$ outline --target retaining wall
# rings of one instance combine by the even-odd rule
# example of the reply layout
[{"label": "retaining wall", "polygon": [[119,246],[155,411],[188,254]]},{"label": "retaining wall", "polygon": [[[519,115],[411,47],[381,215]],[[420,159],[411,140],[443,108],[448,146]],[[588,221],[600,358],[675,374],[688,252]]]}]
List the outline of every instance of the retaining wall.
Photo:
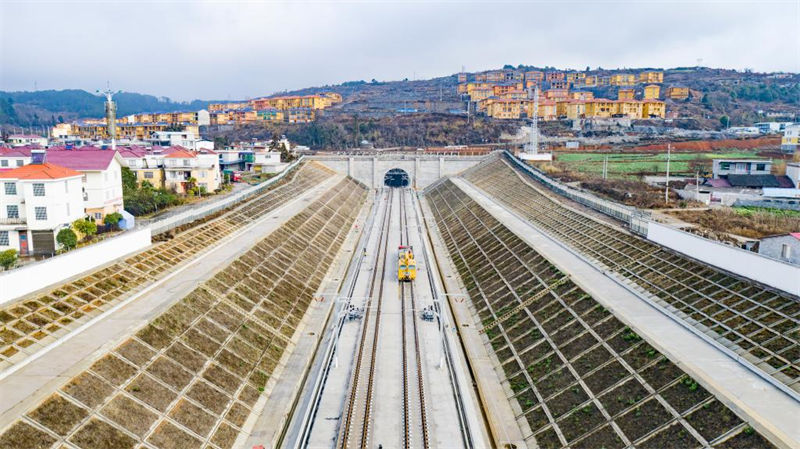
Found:
[{"label": "retaining wall", "polygon": [[648,227],[647,238],[654,242],[698,260],[730,272],[787,292],[796,295],[800,296],[800,266],[790,264],[735,247],[718,243],[659,223],[651,222]]},{"label": "retaining wall", "polygon": [[38,290],[64,281],[69,278],[145,248],[151,244],[151,232],[149,228],[126,232],[118,236],[45,260],[27,265],[11,271],[0,273],[0,305]]}]

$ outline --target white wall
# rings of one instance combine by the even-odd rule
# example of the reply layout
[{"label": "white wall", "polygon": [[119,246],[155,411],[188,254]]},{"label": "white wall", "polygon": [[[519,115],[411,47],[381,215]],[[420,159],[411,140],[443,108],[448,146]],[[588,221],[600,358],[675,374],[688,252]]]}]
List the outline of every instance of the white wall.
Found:
[{"label": "white wall", "polygon": [[0,302],[0,306],[10,301],[33,292],[62,282],[71,277],[142,249],[151,244],[151,234],[150,229],[146,228],[138,231],[122,233],[122,235],[39,262],[34,263],[11,271],[0,273]]},{"label": "white wall", "polygon": [[651,221],[648,228],[647,238],[652,241],[711,265],[796,295],[800,295],[800,266],[795,266],[748,251],[715,242],[686,232],[657,223]]}]

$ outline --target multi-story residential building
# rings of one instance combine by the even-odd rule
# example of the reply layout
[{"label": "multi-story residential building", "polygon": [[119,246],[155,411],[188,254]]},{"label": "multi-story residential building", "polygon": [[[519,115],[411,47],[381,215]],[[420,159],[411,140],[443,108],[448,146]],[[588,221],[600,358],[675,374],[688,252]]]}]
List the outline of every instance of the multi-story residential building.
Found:
[{"label": "multi-story residential building", "polygon": [[37,145],[43,147],[47,145],[48,141],[47,137],[43,137],[38,135],[30,134],[13,134],[8,136],[7,142],[12,146],[16,146]]},{"label": "multi-story residential building", "polygon": [[281,161],[279,152],[261,151],[253,152],[254,158],[252,164],[249,164],[249,170],[259,173],[277,173],[283,170],[289,164],[280,162]]},{"label": "multi-story residential building", "polygon": [[631,88],[622,88],[618,90],[618,100],[633,100],[635,95],[635,90]]},{"label": "multi-story residential building", "polygon": [[640,72],[638,77],[639,83],[663,83],[663,77],[664,75],[663,71],[644,71]]},{"label": "multi-story residential building", "polygon": [[457,82],[460,83],[466,83],[467,81],[467,73],[462,73],[464,72],[457,74]]},{"label": "multi-story residential building", "polygon": [[566,89],[548,89],[544,94],[545,98],[555,100],[561,100],[569,98],[569,91]]},{"label": "multi-story residential building", "polygon": [[[540,98],[538,108],[538,116],[540,120],[549,121],[557,118],[557,104],[555,100]],[[529,99],[524,102],[525,111],[527,118],[532,118],[534,111],[534,99]]]},{"label": "multi-story residential building", "polygon": [[572,91],[569,96],[571,99],[580,100],[586,100],[593,99],[594,97],[594,93],[590,91]]},{"label": "multi-story residential building", "polygon": [[544,72],[540,71],[528,71],[524,73],[524,78],[526,82],[531,81],[535,83],[539,84],[543,81],[545,76]]},{"label": "multi-story residential building", "polygon": [[587,117],[609,118],[617,113],[617,106],[615,101],[613,100],[598,98],[590,100],[586,100],[585,105],[585,113]]},{"label": "multi-story residential building", "polygon": [[53,126],[51,130],[51,136],[55,139],[66,139],[70,137],[75,136],[78,134],[76,125],[72,123],[60,123]]},{"label": "multi-story residential building", "polygon": [[315,120],[316,112],[313,108],[290,108],[285,113],[286,121],[289,123],[309,123]]},{"label": "multi-story residential building", "polygon": [[596,75],[587,75],[581,84],[581,86],[586,87],[594,87],[598,86],[598,76]]},{"label": "multi-story residential building", "polygon": [[482,88],[478,89],[473,89],[471,94],[469,96],[471,101],[480,101],[488,98],[494,95],[494,89],[490,88]]},{"label": "multi-story residential building", "polygon": [[282,110],[275,108],[265,108],[267,109],[258,110],[257,113],[258,120],[268,122],[284,122],[284,114]]},{"label": "multi-story residential building", "polygon": [[221,183],[221,178],[218,155],[214,151],[206,150],[195,152],[182,149],[178,149],[164,156],[165,187],[174,190],[179,193],[186,193],[190,186],[190,180],[194,177],[197,186],[203,188],[208,192],[212,192],[218,189]]},{"label": "multi-story residential building", "polygon": [[713,179],[718,179],[725,176],[732,175],[767,175],[771,174],[772,160],[768,159],[745,160],[739,159],[714,159],[712,162],[712,169]]},{"label": "multi-story residential building", "polygon": [[29,164],[31,161],[31,148],[27,147],[16,147],[12,148],[0,147],[0,171],[6,170],[23,166]]},{"label": "multi-story residential building", "polygon": [[555,80],[557,81],[552,81],[549,83],[550,89],[568,90],[570,88],[571,82],[564,80]]},{"label": "multi-story residential building", "polygon": [[99,149],[94,147],[87,147],[75,150],[68,150],[61,148],[52,148],[47,151],[46,157],[48,162],[79,172],[82,176],[83,208],[86,214],[94,219],[98,224],[102,223],[104,217],[111,213],[120,213],[124,210],[121,169],[125,162],[116,151]]},{"label": "multi-story residential building", "polygon": [[635,75],[626,73],[619,73],[613,74],[609,77],[609,84],[615,86],[632,86],[636,84],[637,79]]},{"label": "multi-story residential building", "polygon": [[654,99],[647,99],[642,102],[642,118],[665,118],[666,114],[666,110],[665,103],[662,101]]},{"label": "multi-story residential building", "polygon": [[786,125],[784,130],[784,134],[781,141],[781,150],[785,153],[793,153],[800,149],[800,124],[796,124],[792,125]]},{"label": "multi-story residential building", "polygon": [[651,84],[644,87],[644,91],[643,96],[644,99],[658,99],[660,96],[660,86],[655,84]]},{"label": "multi-story residential building", "polygon": [[675,86],[670,86],[667,90],[667,98],[674,100],[684,100],[688,99],[690,91],[688,87]]},{"label": "multi-story residential building", "polygon": [[571,72],[566,74],[566,81],[577,84],[579,83],[586,78],[586,74],[583,72]]},{"label": "multi-story residential building", "polygon": [[566,74],[563,72],[552,71],[554,72],[546,72],[545,75],[545,81],[549,82],[560,81],[564,81],[566,78]]},{"label": "multi-story residential building", "polygon": [[643,102],[634,100],[617,100],[617,108],[614,116],[634,119],[638,119],[642,118],[643,110]]},{"label": "multi-story residential building", "polygon": [[70,226],[72,222],[84,216],[83,197],[81,182],[82,174],[74,170],[40,160],[36,162],[0,173],[0,183],[3,187],[0,191],[0,250],[15,249],[22,255],[35,254],[52,254],[57,250],[56,236],[59,230]]},{"label": "multi-story residential building", "polygon": [[139,147],[118,147],[118,151],[125,164],[137,177],[137,183],[147,182],[156,188],[165,188],[164,157],[167,153],[160,147],[149,148]]},{"label": "multi-story residential building", "polygon": [[519,119],[521,112],[521,103],[519,100],[495,98],[491,98],[486,101],[487,115],[494,118],[501,119]]},{"label": "multi-story residential building", "polygon": [[154,146],[168,147],[175,146],[180,146],[192,150],[208,149],[213,150],[215,144],[211,141],[198,139],[195,134],[184,131],[159,131],[154,133],[147,141],[151,143]]}]

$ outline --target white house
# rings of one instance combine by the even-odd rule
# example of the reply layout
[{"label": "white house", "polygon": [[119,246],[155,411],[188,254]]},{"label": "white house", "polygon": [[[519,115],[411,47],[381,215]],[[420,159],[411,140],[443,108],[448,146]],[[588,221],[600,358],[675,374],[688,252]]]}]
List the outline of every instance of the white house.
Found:
[{"label": "white house", "polygon": [[122,190],[122,183],[121,168],[125,162],[115,150],[102,150],[92,147],[86,147],[78,150],[52,149],[47,151],[47,161],[82,173],[83,194],[85,213],[95,219],[98,224],[102,223],[103,218],[108,214],[116,212],[121,213],[124,208]]},{"label": "white house", "polygon": [[3,170],[20,167],[29,164],[31,161],[31,149],[29,148],[18,147],[14,148],[8,148],[0,147],[0,170]]},{"label": "white house", "polygon": [[2,186],[0,193],[0,250],[15,249],[22,254],[53,254],[56,249],[56,235],[61,228],[69,227],[72,222],[83,217],[84,213],[81,173],[71,169],[50,163],[34,163],[10,170],[0,172],[0,182]]},{"label": "white house", "polygon": [[781,143],[781,150],[786,153],[794,153],[800,146],[800,124],[795,124],[793,125],[787,125],[785,128]]},{"label": "white house", "polygon": [[15,134],[9,136],[7,140],[10,145],[14,146],[37,145],[42,146],[46,146],[48,142],[48,138],[37,135],[29,134]]},{"label": "white house", "polygon": [[280,159],[281,154],[278,152],[261,151],[253,153],[254,159],[250,170],[259,173],[277,173],[282,171],[289,165],[286,163],[282,163]]},{"label": "white house", "polygon": [[219,188],[221,181],[221,175],[218,153],[208,150],[194,152],[179,148],[167,154],[164,158],[165,186],[179,193],[186,193],[191,178],[195,179],[198,187],[202,187],[208,192],[212,192]]},{"label": "white house", "polygon": [[205,149],[210,150],[214,150],[214,142],[200,139],[193,133],[184,131],[155,131],[150,139],[148,139],[149,143],[155,146],[164,146],[162,147],[178,146],[195,151]]}]

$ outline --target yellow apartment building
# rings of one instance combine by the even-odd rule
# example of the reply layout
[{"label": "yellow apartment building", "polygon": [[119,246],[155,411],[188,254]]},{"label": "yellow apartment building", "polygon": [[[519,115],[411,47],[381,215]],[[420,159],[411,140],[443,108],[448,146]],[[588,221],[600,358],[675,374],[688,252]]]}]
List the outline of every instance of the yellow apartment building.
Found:
[{"label": "yellow apartment building", "polygon": [[521,102],[517,100],[503,99],[489,99],[487,102],[487,115],[493,118],[500,119],[519,119],[521,111]]},{"label": "yellow apartment building", "polygon": [[644,87],[644,99],[658,99],[660,96],[660,85],[651,84]]},{"label": "yellow apartment building", "polygon": [[480,101],[488,98],[494,95],[494,88],[481,88],[479,89],[474,89],[470,95],[470,99],[473,101]]},{"label": "yellow apartment building", "polygon": [[551,81],[550,84],[550,88],[553,89],[561,89],[568,90],[570,86],[571,83],[567,81]]},{"label": "yellow apartment building", "polygon": [[619,89],[618,92],[618,100],[633,100],[635,95],[635,90],[626,88],[627,89]]},{"label": "yellow apartment building", "polygon": [[594,98],[596,99],[588,100],[585,103],[585,111],[586,117],[609,118],[616,114],[617,108],[616,102],[614,100]]},{"label": "yellow apartment building", "polygon": [[667,89],[667,97],[673,100],[684,100],[688,99],[689,95],[689,88],[687,87],[672,86]]},{"label": "yellow apartment building", "polygon": [[[557,117],[557,108],[556,101],[543,98],[539,98],[539,104],[538,115],[539,119],[544,121],[555,120]],[[533,118],[534,100],[530,99],[523,102],[525,115],[529,118]]]},{"label": "yellow apartment building", "polygon": [[561,99],[566,99],[569,95],[569,91],[566,89],[548,89],[545,93],[545,98],[554,100]]},{"label": "yellow apartment building", "polygon": [[582,85],[586,87],[596,87],[598,84],[598,76],[596,75],[587,75],[583,80]]},{"label": "yellow apartment building", "polygon": [[663,83],[663,75],[664,77],[663,71],[645,71],[639,73],[639,83]]},{"label": "yellow apartment building", "polygon": [[618,100],[617,103],[617,109],[615,115],[627,118],[636,119],[642,118],[643,104],[641,101],[633,100]]},{"label": "yellow apartment building", "polygon": [[666,110],[664,102],[659,100],[651,100],[649,99],[642,102],[643,106],[642,111],[642,118],[664,118]]},{"label": "yellow apartment building", "polygon": [[623,74],[614,74],[610,76],[609,81],[609,85],[620,86],[632,86],[636,84],[636,76],[632,74],[621,73]]},{"label": "yellow apartment building", "polygon": [[589,100],[594,98],[594,93],[590,91],[572,91],[569,96],[571,99],[578,100]]}]

